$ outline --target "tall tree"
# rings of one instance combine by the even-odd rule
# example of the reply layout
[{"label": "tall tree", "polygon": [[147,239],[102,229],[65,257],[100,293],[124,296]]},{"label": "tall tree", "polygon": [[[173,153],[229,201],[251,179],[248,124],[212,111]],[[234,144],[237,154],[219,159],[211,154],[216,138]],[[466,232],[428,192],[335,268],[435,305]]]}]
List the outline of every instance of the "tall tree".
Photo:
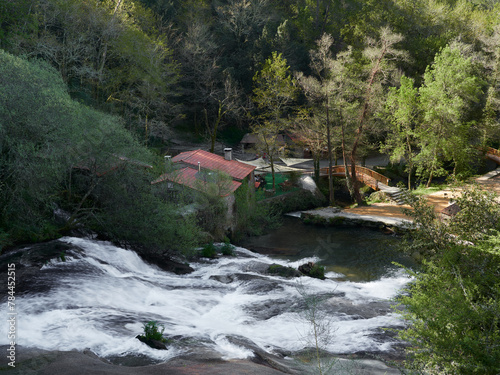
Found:
[{"label": "tall tree", "polygon": [[253,132],[259,137],[260,143],[266,151],[270,161],[272,176],[272,188],[275,189],[275,177],[274,162],[280,148],[279,143],[279,136],[283,131],[287,124],[283,117],[288,109],[289,106],[296,97],[297,91],[294,81],[289,71],[286,60],[278,52],[273,52],[271,57],[267,59],[261,70],[254,77],[254,93],[253,100],[259,112],[255,118],[256,124],[253,128]]},{"label": "tall tree", "polygon": [[381,28],[378,40],[367,39],[368,45],[363,52],[364,57],[369,61],[367,68],[367,76],[361,83],[363,92],[361,99],[361,106],[354,131],[355,135],[349,154],[350,168],[350,174],[353,196],[358,204],[362,204],[363,200],[359,190],[360,184],[357,178],[356,169],[358,150],[362,140],[366,126],[374,112],[377,102],[383,94],[383,85],[388,82],[395,71],[395,67],[392,63],[393,60],[406,58],[406,52],[396,49],[396,45],[404,39],[400,34],[395,34],[388,28]]},{"label": "tall tree", "polygon": [[453,162],[455,173],[464,168],[474,152],[470,137],[471,123],[471,112],[474,105],[481,100],[483,82],[476,74],[476,69],[471,59],[463,57],[458,49],[447,46],[437,55],[433,64],[427,68],[424,78],[424,84],[419,90],[422,106],[424,124],[419,142],[420,152],[416,160],[418,167],[418,173],[423,177],[427,177],[427,187],[432,181],[433,177],[446,173],[442,166],[445,161]]},{"label": "tall tree", "polygon": [[390,128],[385,142],[382,146],[382,151],[390,153],[392,162],[398,162],[403,158],[406,163],[406,170],[408,174],[407,186],[410,190],[412,185],[411,177],[414,171],[414,157],[415,159],[419,116],[420,112],[419,108],[418,91],[414,86],[414,80],[402,75],[399,89],[391,88],[387,100],[386,107],[390,124]]},{"label": "tall tree", "polygon": [[[328,153],[329,167],[328,177],[329,185],[329,199],[330,205],[334,205],[334,195],[332,171],[333,155],[333,142],[332,138],[334,117],[338,117],[335,111],[335,96],[339,94],[339,89],[338,85],[342,84],[335,76],[336,61],[333,59],[331,49],[333,42],[333,38],[325,33],[317,43],[317,49],[311,51],[311,69],[314,75],[306,77],[300,74],[298,76],[298,81],[302,87],[310,103],[316,107],[315,116],[320,117],[324,125],[323,130]],[[320,155],[314,155],[315,159]],[[341,103],[336,103],[337,107]]]}]

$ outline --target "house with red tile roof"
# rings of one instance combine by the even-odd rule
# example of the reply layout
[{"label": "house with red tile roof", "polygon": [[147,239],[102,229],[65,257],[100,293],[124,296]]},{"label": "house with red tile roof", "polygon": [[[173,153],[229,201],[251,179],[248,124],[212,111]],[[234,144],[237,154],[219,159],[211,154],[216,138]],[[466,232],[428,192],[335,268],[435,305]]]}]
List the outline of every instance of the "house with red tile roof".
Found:
[{"label": "house with red tile roof", "polygon": [[232,159],[232,149],[225,149],[225,155],[221,156],[205,151],[199,149],[197,150],[183,152],[174,157],[170,160],[172,171],[161,175],[159,178],[152,182],[153,185],[164,183],[168,191],[174,193],[182,187],[187,187],[193,190],[206,193],[217,194],[225,200],[227,207],[227,229],[232,229],[234,220],[232,218],[234,210],[235,200],[234,193],[244,184],[248,184],[248,192],[253,196],[255,188],[255,182],[254,171],[256,167]]},{"label": "house with red tile roof", "polygon": [[246,178],[250,186],[254,186],[254,173],[255,167],[232,159],[232,149],[226,149],[224,157],[205,151],[199,149],[194,151],[182,152],[170,160],[174,167],[173,172],[163,174],[156,180],[151,183],[156,184],[164,181],[168,181],[198,190],[202,190],[205,183],[210,183],[210,172],[221,172],[230,176],[232,181],[228,184],[226,193],[220,196],[226,196],[235,192],[241,185]]}]

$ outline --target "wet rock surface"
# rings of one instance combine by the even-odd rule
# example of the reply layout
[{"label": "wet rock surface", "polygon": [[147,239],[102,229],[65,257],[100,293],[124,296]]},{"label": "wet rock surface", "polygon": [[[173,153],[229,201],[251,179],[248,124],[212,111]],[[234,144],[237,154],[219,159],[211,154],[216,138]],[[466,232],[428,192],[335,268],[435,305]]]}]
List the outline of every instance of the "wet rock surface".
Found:
[{"label": "wet rock surface", "polygon": [[[0,370],[9,369],[8,374],[25,375],[29,374],[46,375],[155,375],[163,374],[176,375],[219,375],[223,374],[254,375],[278,375],[282,374],[301,375],[315,374],[317,370],[313,363],[294,360],[287,357],[288,353],[269,354],[247,339],[237,336],[227,337],[232,344],[244,347],[253,352],[253,356],[247,359],[243,359],[226,361],[221,358],[219,353],[206,348],[188,354],[163,363],[146,365],[138,365],[140,359],[136,358],[129,361],[122,359],[122,365],[117,365],[99,357],[89,350],[81,351],[50,351],[34,348],[17,347],[15,367],[9,367],[4,363],[0,363]],[[360,353],[350,358],[330,357],[325,360],[331,360],[335,367],[335,374],[380,375],[394,375],[402,373],[394,368],[389,367],[379,360],[367,359],[371,355],[364,353]],[[6,351],[7,346],[0,346],[0,350]],[[134,366],[126,366],[127,362]]]},{"label": "wet rock surface", "polygon": [[141,335],[136,336],[136,338],[142,342],[154,349],[163,350],[167,350],[167,347],[165,343],[161,341],[153,339],[151,339]]},{"label": "wet rock surface", "polygon": [[[9,264],[14,264],[16,273],[16,286],[15,284],[16,295],[22,295],[26,293],[43,293],[50,290],[52,277],[48,274],[43,277],[39,277],[40,273],[39,271],[44,265],[55,262],[63,262],[71,257],[76,258],[81,256],[82,251],[76,247],[57,240],[48,242],[30,245],[16,247],[1,255],[0,256],[0,276],[3,280],[7,280],[7,270]],[[37,283],[32,283],[35,277],[37,278]],[[7,291],[3,289],[0,293],[4,293]]]}]

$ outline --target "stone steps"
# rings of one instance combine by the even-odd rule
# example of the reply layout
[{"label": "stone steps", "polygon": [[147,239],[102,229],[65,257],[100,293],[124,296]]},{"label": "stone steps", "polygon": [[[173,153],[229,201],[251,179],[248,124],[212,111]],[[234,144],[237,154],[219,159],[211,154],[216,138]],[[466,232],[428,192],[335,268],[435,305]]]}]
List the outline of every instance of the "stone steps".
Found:
[{"label": "stone steps", "polygon": [[384,192],[386,194],[388,198],[399,205],[403,205],[406,203],[404,197],[404,192],[402,189],[395,187],[391,187],[387,185],[380,183],[378,185],[380,190]]}]

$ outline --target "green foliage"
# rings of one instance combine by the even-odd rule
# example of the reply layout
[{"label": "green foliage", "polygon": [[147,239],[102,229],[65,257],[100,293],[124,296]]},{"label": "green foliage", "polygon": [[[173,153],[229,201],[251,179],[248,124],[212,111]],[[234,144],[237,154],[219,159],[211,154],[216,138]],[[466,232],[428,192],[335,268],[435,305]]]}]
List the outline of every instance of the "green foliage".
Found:
[{"label": "green foliage", "polygon": [[324,266],[318,265],[319,264],[314,264],[311,269],[309,276],[315,278],[323,280],[325,279],[325,270]]},{"label": "green foliage", "polygon": [[209,244],[205,244],[202,248],[200,254],[201,257],[208,258],[212,259],[217,257],[217,250],[216,246],[212,243],[207,243]]},{"label": "green foliage", "polygon": [[[0,193],[0,227],[12,242],[45,240],[59,236],[59,232],[80,225],[85,225],[115,240],[124,240],[139,244],[151,245],[151,249],[163,251],[167,249],[185,251],[196,245],[198,231],[196,226],[190,218],[179,219],[173,206],[152,194],[150,182],[153,178],[144,164],[152,159],[151,154],[135,140],[125,128],[119,118],[102,113],[71,100],[63,82],[57,72],[43,62],[29,62],[0,51],[0,178],[2,182]],[[59,207],[69,212],[70,216],[66,223],[56,222],[53,211]]]},{"label": "green foliage", "polygon": [[447,223],[438,219],[433,211],[424,205],[422,199],[409,198],[413,208],[413,212],[408,212],[414,219],[418,227],[411,233],[412,241],[405,245],[412,244],[414,251],[417,247],[425,257],[419,272],[408,271],[414,280],[398,299],[403,306],[403,314],[409,325],[407,329],[401,332],[401,337],[412,345],[407,350],[410,356],[407,366],[427,373],[460,374],[496,374],[500,369],[500,349],[498,345],[500,338],[500,277],[499,227],[500,209],[488,194],[475,189],[464,190],[463,195],[459,200],[460,212]]},{"label": "green foliage", "polygon": [[[15,16],[10,20],[8,46],[17,53],[42,58],[57,69],[74,95],[88,103],[127,115],[135,130],[145,135],[146,142],[149,135],[162,136],[165,130],[164,122],[177,115],[172,100],[178,75],[166,38],[158,35],[158,22],[153,13],[141,6],[140,2],[103,0],[91,0],[87,1],[73,0],[62,1],[54,0],[10,1],[6,3]],[[153,116],[155,121],[147,122]]]},{"label": "green foliage", "polygon": [[279,222],[281,213],[272,206],[257,203],[257,194],[251,194],[248,179],[245,178],[242,183],[241,187],[235,192],[235,210],[236,226],[232,236],[233,241],[237,241],[245,236],[261,235],[268,230],[275,228]]},{"label": "green foliage", "polygon": [[256,122],[253,128],[253,132],[257,137],[257,152],[266,154],[270,164],[272,177],[273,178],[272,189],[275,190],[275,174],[274,163],[279,154],[283,154],[285,145],[280,142],[280,137],[288,125],[283,118],[288,110],[290,105],[297,98],[297,90],[295,86],[295,82],[289,70],[286,59],[284,59],[280,53],[273,52],[271,57],[266,60],[261,70],[256,73],[254,77],[253,101],[259,110],[259,115],[255,118]]},{"label": "green foliage", "polygon": [[0,51],[0,179],[4,185],[0,193],[0,204],[3,208],[0,214],[0,224],[7,232],[11,233],[13,242],[23,238],[46,239],[44,233],[50,225],[54,199],[61,190],[61,184],[73,165],[77,165],[84,151],[82,147],[87,139],[83,126],[82,112],[87,110],[70,100],[64,84],[56,72],[42,62],[31,63]]},{"label": "green foliage", "polygon": [[230,244],[230,243],[228,238],[225,238],[224,244],[222,245],[221,250],[222,255],[229,256],[234,256],[235,254],[234,250],[234,246]]},{"label": "green foliage", "polygon": [[222,240],[229,226],[228,205],[231,202],[225,199],[232,194],[232,178],[226,173],[219,171],[206,171],[202,170],[195,184],[195,189],[199,191],[195,196],[195,202],[198,207],[198,211],[197,216],[198,222],[202,229],[209,233],[217,240]]},{"label": "green foliage", "polygon": [[487,240],[468,247],[455,245],[447,247],[446,252],[441,259],[425,262],[425,273],[413,274],[415,281],[408,288],[408,293],[398,299],[406,308],[403,314],[410,325],[408,330],[402,332],[401,338],[413,345],[408,349],[411,361],[411,367],[434,373],[475,374],[497,374],[500,369],[500,352],[498,345],[500,338],[500,286],[499,279],[500,255],[498,251],[498,233]]},{"label": "green foliage", "polygon": [[401,85],[399,89],[391,88],[388,97],[386,105],[391,125],[388,135],[382,148],[382,151],[389,152],[392,162],[399,162],[403,157],[406,161],[406,171],[408,174],[408,182],[407,187],[411,190],[411,177],[414,170],[414,159],[416,152],[415,148],[416,144],[417,134],[416,134],[420,111],[419,110],[418,91],[414,86],[414,82],[412,79],[402,76],[400,81]]},{"label": "green foliage", "polygon": [[144,336],[146,340],[154,340],[162,342],[166,342],[168,340],[162,336],[165,329],[165,327],[157,322],[158,321],[147,321],[149,322],[143,324]]},{"label": "green foliage", "polygon": [[[109,174],[95,187],[84,208],[98,206],[99,210],[94,210],[93,214],[84,220],[97,231],[103,233],[115,241],[126,241],[130,243],[146,247],[145,251],[164,253],[166,249],[188,254],[198,245],[200,231],[195,218],[189,215],[181,215],[176,204],[154,194],[151,189],[152,176],[141,168],[129,165],[121,168]],[[82,187],[87,188],[85,181],[81,181]]]},{"label": "green foliage", "polygon": [[270,274],[274,274],[283,277],[296,277],[300,275],[300,274],[295,268],[283,266],[278,264],[272,264],[268,267],[268,271]]},{"label": "green foliage", "polygon": [[476,68],[471,58],[464,58],[459,49],[447,46],[437,54],[433,65],[428,67],[424,75],[424,84],[419,91],[423,114],[424,125],[421,129],[418,139],[420,151],[415,160],[417,167],[417,175],[428,178],[428,186],[434,177],[447,174],[442,165],[446,161],[452,161],[454,165],[454,172],[463,172],[470,164],[474,157],[471,140],[473,136],[472,130],[471,114],[475,104],[481,101],[483,82],[477,74]]},{"label": "green foliage", "polygon": [[289,67],[286,60],[281,53],[273,52],[271,57],[267,59],[261,70],[256,73],[253,79],[254,81],[253,100],[259,109],[261,109],[263,118],[276,121],[282,116],[283,112],[292,101],[296,99],[297,91],[294,85],[294,81],[289,71]]}]

